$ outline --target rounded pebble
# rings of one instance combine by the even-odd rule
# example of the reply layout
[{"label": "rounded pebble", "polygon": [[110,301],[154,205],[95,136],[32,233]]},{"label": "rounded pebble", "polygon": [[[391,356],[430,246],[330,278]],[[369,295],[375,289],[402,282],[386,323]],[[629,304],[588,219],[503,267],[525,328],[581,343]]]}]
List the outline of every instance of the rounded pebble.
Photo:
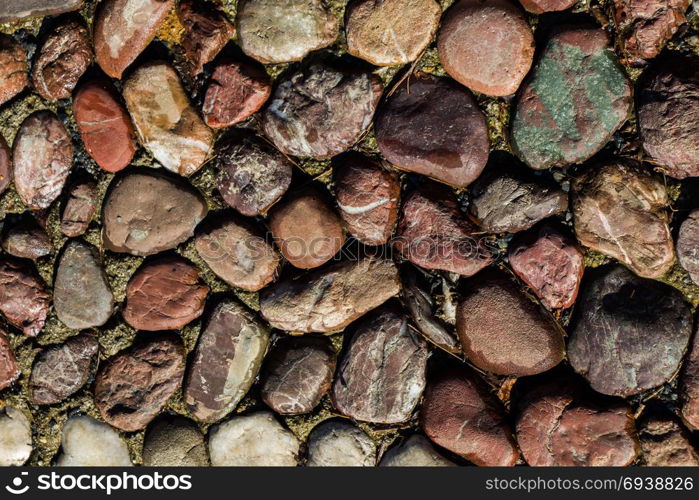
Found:
[{"label": "rounded pebble", "polygon": [[336,421],[322,422],[312,430],[308,438],[308,459],[306,465],[312,467],[374,467],[376,460],[376,445],[362,430],[352,424]]},{"label": "rounded pebble", "polygon": [[115,430],[108,425],[85,415],[75,415],[67,420],[63,428],[61,447],[62,451],[56,462],[56,466],[84,467],[99,466],[123,467],[132,465],[127,445]]},{"label": "rounded pebble", "polygon": [[204,436],[193,422],[185,418],[177,416],[173,417],[168,416],[159,419],[150,426],[145,435],[142,454],[144,467],[204,467],[210,465]]},{"label": "rounded pebble", "polygon": [[[10,35],[0,34],[0,105],[3,105],[14,97],[27,87],[29,83],[29,67],[27,59],[27,55],[23,47]],[[0,9],[0,18],[3,12]]]},{"label": "rounded pebble", "polygon": [[0,466],[6,467],[11,466],[21,466],[28,460],[32,452],[32,432],[31,423],[22,412],[14,408],[5,406],[0,409]]},{"label": "rounded pebble", "polygon": [[418,434],[414,434],[388,450],[383,456],[379,465],[385,467],[430,467],[455,466],[456,464],[442,456],[424,436]]}]

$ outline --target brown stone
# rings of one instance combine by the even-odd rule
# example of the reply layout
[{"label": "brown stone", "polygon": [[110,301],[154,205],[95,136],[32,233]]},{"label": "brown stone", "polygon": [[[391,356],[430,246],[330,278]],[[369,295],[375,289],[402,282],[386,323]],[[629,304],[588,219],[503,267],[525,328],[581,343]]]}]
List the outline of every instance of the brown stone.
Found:
[{"label": "brown stone", "polygon": [[389,308],[382,308],[360,322],[339,365],[332,392],[332,399],[336,409],[353,419],[375,423],[392,424],[408,421],[419,402],[425,385],[425,374],[429,350],[426,343],[412,332],[408,324],[407,317]]},{"label": "brown stone", "polygon": [[432,441],[448,450],[461,456],[479,466],[513,466],[518,458],[518,453],[511,429],[506,422],[503,408],[499,400],[490,393],[486,385],[471,371],[465,367],[445,371],[430,380],[425,391],[421,414],[421,425],[425,433]]},{"label": "brown stone", "polygon": [[677,241],[676,249],[679,263],[689,274],[692,280],[695,284],[699,284],[699,209],[691,211],[687,218],[681,224]]},{"label": "brown stone", "polygon": [[143,453],[143,465],[149,467],[204,467],[210,465],[204,437],[199,429],[191,420],[178,416],[167,416],[157,420],[147,431],[144,438]]},{"label": "brown stone", "polygon": [[138,148],[135,131],[130,118],[114,86],[106,79],[99,78],[90,80],[81,85],[75,93],[73,101],[73,110],[81,138],[89,155],[93,158],[99,167],[108,172],[116,172],[128,166]]},{"label": "brown stone", "polygon": [[33,217],[29,216],[24,216],[16,223],[7,228],[2,237],[0,245],[5,252],[16,257],[31,259],[38,259],[49,255],[53,250],[53,246],[49,237],[44,228],[39,225]]},{"label": "brown stone", "polygon": [[347,34],[348,52],[377,66],[388,66],[408,63],[416,60],[429,44],[437,29],[442,11],[440,6],[435,0],[355,0],[347,5],[345,30]]},{"label": "brown stone", "polygon": [[519,0],[519,3],[529,12],[536,14],[541,14],[547,12],[556,12],[566,10],[572,7],[576,2],[576,0]]},{"label": "brown stone", "polygon": [[400,292],[400,284],[397,270],[392,261],[371,257],[364,257],[354,261],[345,261],[295,277],[286,277],[262,291],[260,297],[260,313],[273,327],[288,331],[313,332],[327,332],[338,331]]},{"label": "brown stone", "polygon": [[489,150],[489,142],[485,118],[470,92],[450,79],[419,74],[408,79],[386,100],[377,113],[375,130],[378,147],[384,157],[397,168],[421,174],[453,186],[464,187],[474,181],[485,167]]},{"label": "brown stone", "polygon": [[211,423],[219,420],[232,411],[246,394],[254,382],[258,374],[269,343],[270,329],[246,308],[231,300],[227,300],[216,306],[206,327],[200,335],[188,372],[184,390],[184,399],[192,415],[202,422]]},{"label": "brown stone", "polygon": [[198,0],[182,0],[177,7],[177,15],[184,28],[184,32],[180,43],[184,50],[185,57],[189,60],[191,75],[198,75],[203,71],[204,65],[212,61],[228,42],[234,33],[233,27],[223,12],[211,4]]},{"label": "brown stone", "polygon": [[[29,70],[27,55],[23,47],[9,35],[0,34],[0,105],[3,105],[19,93],[28,86],[29,82],[28,74]],[[2,15],[2,0],[0,0],[0,18]],[[6,2],[10,0],[3,0]]]},{"label": "brown stone", "polygon": [[65,127],[55,114],[47,110],[33,112],[24,120],[18,131],[13,144],[14,182],[17,192],[24,203],[32,210],[47,209],[60,194],[70,171],[73,159],[73,148],[71,139]]},{"label": "brown stone", "polygon": [[668,196],[663,182],[641,168],[622,164],[609,164],[587,170],[572,183],[572,195],[574,226],[577,238],[584,245],[613,257],[623,263],[640,276],[650,278],[660,278],[670,270],[675,260],[674,247],[668,224]]},{"label": "brown stone", "polygon": [[160,413],[170,398],[181,385],[185,367],[184,348],[180,339],[175,334],[158,334],[135,340],[134,344],[108,360],[102,366],[96,377],[94,391],[95,405],[106,422],[119,429],[129,432],[143,429]]},{"label": "brown stone", "polygon": [[85,0],[0,0],[0,23],[17,21],[25,19],[29,17],[35,17],[47,15],[55,15],[79,9],[83,4]]},{"label": "brown stone", "polygon": [[577,296],[585,267],[583,255],[574,240],[558,231],[550,225],[544,225],[517,236],[511,243],[508,256],[510,265],[515,273],[523,280],[548,308],[553,309],[567,308],[573,305]]},{"label": "brown stone", "polygon": [[565,349],[562,328],[539,306],[519,291],[513,282],[504,275],[493,271],[485,271],[470,280],[465,290],[465,296],[459,304],[456,313],[456,328],[465,354],[473,364],[482,369],[501,375],[512,375],[521,376],[537,374],[551,369],[563,359]]},{"label": "brown stone", "polygon": [[198,269],[188,261],[179,256],[158,256],[144,263],[131,278],[126,288],[126,304],[122,312],[124,318],[128,324],[137,329],[149,331],[180,329],[203,314],[204,304],[209,288],[201,282]]},{"label": "brown stone", "polygon": [[174,5],[176,0],[106,0],[99,5],[94,22],[93,35],[96,59],[98,63],[106,74],[113,78],[121,78],[124,71],[148,45],[154,38],[160,26]]},{"label": "brown stone", "polygon": [[218,170],[218,187],[221,195],[227,204],[245,216],[257,216],[267,211],[288,189],[292,175],[292,164],[287,158],[266,142],[248,131],[237,130],[226,135],[224,139],[217,144],[215,164]]},{"label": "brown stone", "polygon": [[206,202],[200,193],[183,180],[148,171],[135,171],[127,174],[114,181],[104,201],[102,218],[103,224],[103,239],[105,247],[112,251],[130,253],[136,255],[149,255],[173,248],[191,237],[196,226],[207,214]]},{"label": "brown stone", "polygon": [[11,346],[4,331],[0,329],[0,390],[2,390],[13,385],[20,375],[21,371]]},{"label": "brown stone", "polygon": [[63,234],[68,237],[76,237],[82,235],[87,230],[99,203],[97,185],[93,178],[86,177],[70,185],[67,195],[67,199],[62,212],[61,217],[60,229]]},{"label": "brown stone", "polygon": [[96,361],[99,348],[99,344],[96,334],[82,334],[70,338],[62,343],[49,346],[40,352],[34,362],[29,383],[30,396],[33,403],[43,405],[59,403],[74,394],[84,386]]},{"label": "brown stone", "polygon": [[367,158],[356,154],[351,154],[340,159],[336,164],[334,170],[334,186],[339,213],[347,229],[354,238],[367,245],[382,245],[388,241],[396,224],[401,186],[397,173],[383,169]]},{"label": "brown stone", "polygon": [[699,430],[699,335],[696,334],[696,327],[695,334],[681,375],[680,394],[682,404],[680,412],[683,419],[687,426],[694,430]]},{"label": "brown stone", "polygon": [[657,467],[680,466],[699,466],[699,453],[693,448],[690,435],[672,415],[655,411],[651,411],[638,422],[638,430],[644,465]]},{"label": "brown stone", "polygon": [[70,98],[73,90],[81,77],[94,60],[87,27],[76,21],[71,20],[60,24],[50,33],[40,50],[33,64],[32,73],[32,81],[35,89],[43,97],[49,100]]},{"label": "brown stone", "polygon": [[0,195],[2,195],[12,181],[12,172],[11,151],[4,138],[0,134]]},{"label": "brown stone", "polygon": [[306,337],[304,338],[285,338],[279,341],[266,359],[262,377],[261,398],[268,406],[280,415],[297,415],[311,412],[330,388],[336,364],[336,356],[329,341],[322,338]]},{"label": "brown stone", "polygon": [[27,337],[36,337],[44,326],[48,313],[51,296],[47,289],[46,285],[32,265],[26,261],[6,257],[0,261],[0,311],[9,323],[22,331]]}]

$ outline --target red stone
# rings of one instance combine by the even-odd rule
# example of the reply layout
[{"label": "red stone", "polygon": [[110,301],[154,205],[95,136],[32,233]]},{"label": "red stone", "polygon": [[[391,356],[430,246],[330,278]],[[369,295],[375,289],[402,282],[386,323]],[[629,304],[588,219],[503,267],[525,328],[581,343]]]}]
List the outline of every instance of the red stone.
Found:
[{"label": "red stone", "polygon": [[44,326],[49,310],[49,304],[51,297],[44,282],[39,276],[33,266],[26,261],[10,258],[4,258],[0,263],[0,311],[9,323],[22,330],[27,337],[36,337]]},{"label": "red stone", "polygon": [[29,82],[28,74],[29,70],[26,52],[21,45],[8,35],[0,34],[0,105],[4,104],[26,88]]},{"label": "red stone", "polygon": [[0,195],[2,195],[12,181],[12,173],[11,152],[9,147],[2,136],[0,134]]},{"label": "red stone", "polygon": [[19,378],[21,371],[18,364],[11,346],[8,341],[5,333],[0,329],[0,390],[4,389],[12,385]]},{"label": "red stone", "polygon": [[234,34],[234,29],[223,12],[216,8],[212,4],[199,0],[182,0],[177,7],[177,14],[184,28],[184,33],[180,43],[190,64],[191,75],[197,75],[203,71],[204,65],[212,61],[223,48]]}]

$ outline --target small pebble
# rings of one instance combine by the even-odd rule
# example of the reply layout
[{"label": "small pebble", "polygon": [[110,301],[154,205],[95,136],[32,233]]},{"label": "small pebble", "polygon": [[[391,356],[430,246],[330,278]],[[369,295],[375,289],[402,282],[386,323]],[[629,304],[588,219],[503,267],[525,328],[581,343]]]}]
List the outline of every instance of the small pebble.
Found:
[{"label": "small pebble", "polygon": [[418,434],[414,434],[388,450],[383,456],[379,465],[385,467],[431,467],[456,466],[456,464],[439,454],[429,441],[423,436]]},{"label": "small pebble", "polygon": [[20,466],[26,463],[32,452],[32,430],[31,423],[22,412],[12,407],[5,406],[0,409],[0,466],[6,467],[11,466]]},{"label": "small pebble", "polygon": [[159,419],[150,426],[145,435],[143,447],[143,465],[147,467],[204,467],[210,465],[204,437],[195,424],[191,421],[185,418],[177,416],[167,416]]},{"label": "small pebble", "polygon": [[[29,85],[29,67],[27,59],[27,55],[23,47],[10,35],[0,34],[0,105],[4,104],[17,95]],[[3,10],[4,4],[0,3],[0,20],[3,16]]]},{"label": "small pebble", "polygon": [[6,257],[0,260],[0,311],[9,323],[19,329],[28,337],[36,337],[43,328],[48,315],[51,296],[45,283],[31,264],[26,261]]},{"label": "small pebble", "polygon": [[13,385],[20,376],[21,372],[12,348],[7,338],[7,334],[0,328],[0,390],[2,390]]},{"label": "small pebble", "polygon": [[184,28],[183,36],[180,42],[190,66],[190,71],[193,76],[200,74],[204,69],[204,65],[212,61],[228,42],[234,33],[234,29],[223,12],[210,3],[206,3],[200,0],[182,0],[177,7],[177,15]]},{"label": "small pebble", "polygon": [[44,228],[31,216],[26,216],[21,218],[19,222],[11,225],[5,231],[0,241],[0,245],[5,252],[16,257],[31,259],[38,259],[49,255],[53,250],[53,246],[49,237]]},{"label": "small pebble", "polygon": [[12,171],[11,150],[3,137],[0,134],[0,195],[2,195],[9,186],[12,180]]},{"label": "small pebble", "polygon": [[61,447],[62,451],[56,462],[56,466],[80,466],[84,467],[95,466],[123,467],[132,465],[127,445],[115,430],[108,425],[85,415],[76,415],[69,418],[63,427]]},{"label": "small pebble", "polygon": [[0,2],[0,23],[19,21],[27,18],[48,15],[54,15],[76,10],[83,6],[84,0],[5,0]]},{"label": "small pebble", "polygon": [[654,467],[683,466],[699,466],[699,454],[693,447],[691,441],[691,435],[681,427],[680,423],[673,417],[667,414],[649,413],[638,422],[638,432],[641,446],[644,465]]},{"label": "small pebble", "polygon": [[313,467],[374,467],[376,460],[376,444],[362,430],[352,424],[340,421],[331,421],[321,423],[313,429],[308,438],[308,458],[306,466]]},{"label": "small pebble", "polygon": [[99,195],[97,185],[93,178],[87,176],[69,185],[66,201],[61,215],[60,228],[62,234],[68,237],[78,237],[85,233],[88,228],[97,208]]},{"label": "small pebble", "polygon": [[683,370],[680,377],[680,394],[681,404],[680,413],[684,421],[689,428],[693,430],[699,430],[699,337],[695,333]]}]

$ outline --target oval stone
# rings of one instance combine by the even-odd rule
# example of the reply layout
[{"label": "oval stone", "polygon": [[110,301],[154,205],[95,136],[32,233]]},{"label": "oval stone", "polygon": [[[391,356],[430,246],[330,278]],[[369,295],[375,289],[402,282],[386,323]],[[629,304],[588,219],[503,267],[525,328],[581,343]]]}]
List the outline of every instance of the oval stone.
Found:
[{"label": "oval stone", "polygon": [[[23,47],[10,35],[0,34],[0,105],[3,105],[18,94],[28,86],[29,82],[28,74],[29,70],[27,55]],[[2,5],[0,5],[0,17],[2,17]]]},{"label": "oval stone", "polygon": [[0,241],[0,245],[5,252],[16,257],[31,259],[39,259],[48,255],[53,251],[53,246],[50,238],[45,229],[30,215],[25,214],[17,222],[10,225],[5,221],[6,229]]},{"label": "oval stone", "polygon": [[376,460],[376,445],[367,434],[354,425],[340,421],[331,421],[321,423],[313,429],[308,438],[308,458],[306,466],[311,467],[374,467]]},{"label": "oval stone", "polygon": [[123,467],[132,465],[127,445],[117,432],[113,428],[86,415],[76,415],[69,418],[63,427],[61,447],[61,453],[56,462],[56,466],[104,466]]},{"label": "oval stone", "polygon": [[62,234],[68,237],[76,237],[84,234],[87,230],[97,208],[99,194],[97,185],[94,179],[90,176],[85,176],[74,183],[69,187],[65,204],[61,216],[60,229]]},{"label": "oval stone", "polygon": [[156,421],[145,434],[143,448],[143,465],[147,467],[202,467],[209,466],[209,459],[203,435],[193,421],[177,416],[166,416]]},{"label": "oval stone", "polygon": [[0,390],[2,390],[13,385],[20,375],[21,371],[13,350],[4,331],[0,329]]},{"label": "oval stone", "polygon": [[2,195],[11,183],[12,179],[12,172],[11,151],[4,138],[0,134],[0,195]]},{"label": "oval stone", "polygon": [[4,406],[0,408],[0,466],[4,467],[13,466],[21,466],[29,460],[32,452],[32,427],[31,423],[24,413],[14,407]]},{"label": "oval stone", "polygon": [[44,327],[48,314],[51,297],[46,285],[33,266],[27,261],[6,257],[0,261],[0,311],[8,322],[21,330],[27,337],[36,337]]}]

